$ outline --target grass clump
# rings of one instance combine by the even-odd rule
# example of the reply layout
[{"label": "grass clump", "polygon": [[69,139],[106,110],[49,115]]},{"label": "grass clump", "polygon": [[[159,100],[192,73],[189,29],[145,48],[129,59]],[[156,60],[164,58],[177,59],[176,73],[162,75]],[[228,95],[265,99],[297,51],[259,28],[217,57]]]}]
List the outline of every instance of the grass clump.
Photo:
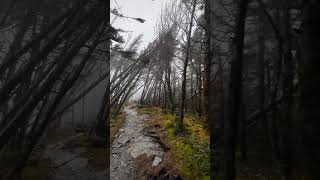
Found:
[{"label": "grass clump", "polygon": [[119,131],[119,130],[122,126],[125,121],[126,117],[126,116],[124,112],[119,112],[119,114],[115,117],[111,119],[110,124],[110,142],[112,143],[115,137]]}]

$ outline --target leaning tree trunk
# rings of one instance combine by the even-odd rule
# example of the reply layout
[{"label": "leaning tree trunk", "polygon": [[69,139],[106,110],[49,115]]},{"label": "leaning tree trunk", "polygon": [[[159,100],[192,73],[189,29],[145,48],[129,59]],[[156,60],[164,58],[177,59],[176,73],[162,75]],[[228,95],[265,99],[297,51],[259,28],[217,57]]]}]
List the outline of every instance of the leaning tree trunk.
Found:
[{"label": "leaning tree trunk", "polygon": [[110,76],[110,57],[107,57],[107,74],[108,72],[107,84],[103,98],[103,99],[97,118],[97,122],[94,128],[94,132],[93,132],[96,136],[97,138],[102,140],[102,143],[101,144],[105,145],[109,145],[110,140],[109,135],[109,125],[110,107],[111,109],[110,100]]}]

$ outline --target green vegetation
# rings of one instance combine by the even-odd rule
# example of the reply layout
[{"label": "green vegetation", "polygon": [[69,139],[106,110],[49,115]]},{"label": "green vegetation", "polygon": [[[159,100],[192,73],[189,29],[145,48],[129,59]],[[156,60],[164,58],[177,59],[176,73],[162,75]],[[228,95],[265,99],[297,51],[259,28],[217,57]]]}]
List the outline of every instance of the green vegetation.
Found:
[{"label": "green vegetation", "polygon": [[119,130],[122,126],[123,122],[124,123],[126,116],[123,112],[119,112],[119,114],[115,117],[111,119],[110,126],[110,142],[112,143],[116,135],[119,131]]},{"label": "green vegetation", "polygon": [[164,127],[167,138],[168,143],[174,156],[175,160],[181,175],[185,179],[210,179],[209,175],[210,171],[210,160],[209,156],[210,152],[210,137],[208,131],[204,127],[203,123],[199,120],[194,119],[191,115],[187,114],[184,120],[184,134],[177,133],[177,120],[175,116],[170,114],[166,114],[162,113],[160,109],[148,107],[138,108],[138,112],[142,113],[147,112],[152,114],[158,123]]},{"label": "green vegetation", "polygon": [[160,110],[151,106],[148,106],[144,105],[146,106],[140,105],[135,106],[137,107],[137,110],[138,114],[142,115],[145,114],[150,114],[155,115],[159,113],[160,111]]},{"label": "green vegetation", "polygon": [[184,130],[186,133],[182,136],[180,136],[176,133],[177,129],[177,124],[175,118],[171,117],[162,122],[167,134],[168,140],[169,143],[175,156],[177,161],[176,161],[181,171],[182,176],[188,179],[195,179],[193,178],[208,176],[210,169],[209,152],[210,154],[209,143],[210,142],[209,135],[205,134],[205,130],[198,122],[194,121],[189,117],[185,118]]}]

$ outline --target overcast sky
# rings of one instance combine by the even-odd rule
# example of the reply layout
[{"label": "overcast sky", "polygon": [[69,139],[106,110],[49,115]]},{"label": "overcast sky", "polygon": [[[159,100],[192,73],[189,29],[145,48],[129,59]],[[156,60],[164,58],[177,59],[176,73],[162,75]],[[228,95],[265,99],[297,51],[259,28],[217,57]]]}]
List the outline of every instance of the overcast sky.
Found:
[{"label": "overcast sky", "polygon": [[[155,37],[154,33],[157,20],[160,15],[161,9],[166,3],[173,0],[111,0],[110,3],[111,8],[117,7],[123,15],[146,20],[143,24],[139,22],[131,19],[123,18],[119,18],[114,21],[113,26],[116,28],[120,28],[127,31],[131,31],[132,36],[131,40],[138,36],[139,34],[143,34],[142,44],[140,46],[139,50],[141,50],[148,45],[148,43],[152,41]],[[125,40],[129,37],[130,33],[122,33]],[[114,17],[111,16],[111,23]]]},{"label": "overcast sky", "polygon": [[[125,38],[125,42],[129,37],[131,33],[132,38],[130,39],[132,40],[139,35],[143,34],[142,42],[139,48],[140,51],[144,49],[148,44],[150,42],[155,39],[155,29],[157,21],[160,16],[161,11],[162,7],[164,7],[166,3],[174,0],[111,0],[110,3],[111,8],[117,8],[123,15],[135,18],[141,18],[145,20],[144,24],[131,19],[123,18],[118,18],[113,22],[112,26],[116,28],[120,28],[126,31],[131,31],[128,33],[124,33],[120,34]],[[135,93],[131,99],[136,100],[140,97],[142,89]],[[111,13],[111,24],[114,17]]]}]

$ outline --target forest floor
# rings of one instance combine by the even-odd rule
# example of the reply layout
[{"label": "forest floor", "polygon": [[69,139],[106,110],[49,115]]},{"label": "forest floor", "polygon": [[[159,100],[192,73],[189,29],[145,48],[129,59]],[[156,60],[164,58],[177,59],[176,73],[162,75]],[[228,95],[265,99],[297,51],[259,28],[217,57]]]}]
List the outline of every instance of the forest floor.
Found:
[{"label": "forest floor", "polygon": [[[111,166],[110,172],[111,174],[111,179],[169,179],[209,179],[206,174],[209,172],[209,160],[208,155],[209,143],[209,136],[201,125],[187,116],[187,126],[186,133],[182,136],[173,134],[175,120],[173,115],[162,113],[159,108],[151,107],[145,107],[137,105],[125,106],[124,111],[126,117],[122,126],[119,130],[113,141],[110,160]],[[202,146],[204,141],[206,143],[205,147]]]},{"label": "forest floor", "polygon": [[92,147],[84,133],[79,133],[55,144],[46,147],[45,154],[51,162],[51,166],[48,180],[98,180],[105,180],[108,176],[108,171],[106,162],[107,156],[107,152],[105,148]]},{"label": "forest floor", "polygon": [[164,166],[173,169],[184,179],[189,180],[205,180],[210,179],[209,175],[210,171],[210,162],[209,158],[210,150],[210,138],[209,133],[202,119],[191,114],[185,114],[183,129],[183,133],[179,132],[177,123],[178,121],[176,116],[165,112],[159,107],[137,106],[138,110],[140,114],[146,113],[150,115],[150,117],[146,123],[153,126],[158,126],[157,133],[160,137],[161,141],[168,147],[167,153],[168,157],[167,161],[170,161]]},{"label": "forest floor", "polygon": [[45,143],[42,144],[42,150],[34,153],[34,154],[29,161],[27,166],[22,173],[22,180],[32,180],[36,179],[43,180],[105,180],[109,175],[108,162],[105,161],[110,158],[106,158],[109,156],[107,149],[102,147],[96,147],[91,144],[88,135],[82,132],[76,132],[71,129],[62,129],[46,139]]},{"label": "forest floor", "polygon": [[[176,180],[180,179],[193,180],[202,180],[209,179],[209,136],[201,121],[187,114],[184,121],[185,127],[185,131],[182,135],[175,133],[176,123],[176,116],[164,112],[158,107],[143,106],[132,104],[125,107],[121,113],[111,123],[111,137],[112,145],[110,155],[107,152],[106,148],[99,148],[92,146],[88,137],[85,133],[61,129],[46,140],[41,151],[41,158],[36,156],[31,159],[37,159],[37,163],[32,163],[25,168],[23,180],[35,179],[64,180],[105,180],[110,173],[111,180],[152,179],[167,179]],[[109,157],[110,157],[110,168],[107,168]]]}]

